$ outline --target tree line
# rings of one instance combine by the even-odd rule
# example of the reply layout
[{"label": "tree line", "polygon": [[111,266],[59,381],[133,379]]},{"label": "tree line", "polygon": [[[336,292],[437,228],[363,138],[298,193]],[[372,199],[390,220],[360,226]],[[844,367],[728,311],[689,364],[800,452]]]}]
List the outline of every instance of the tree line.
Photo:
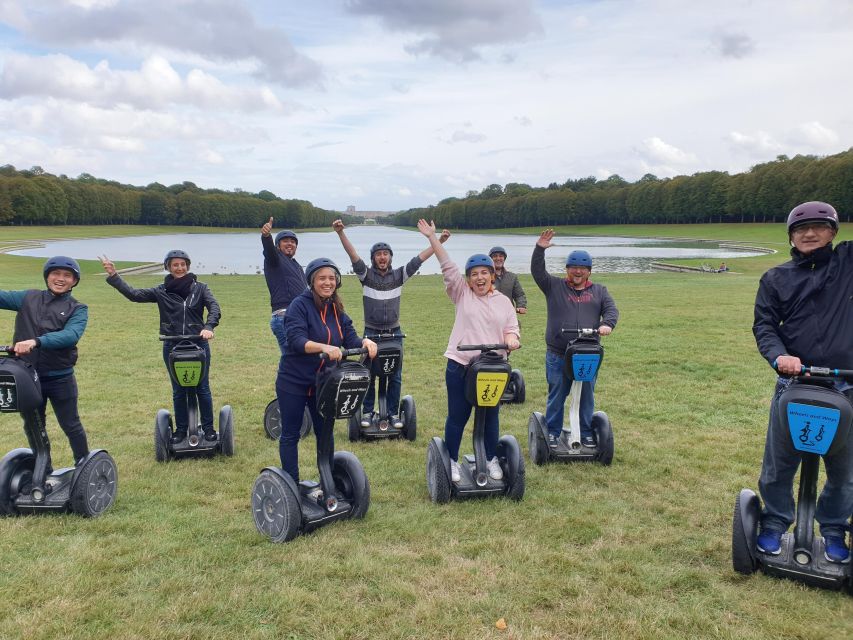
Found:
[{"label": "tree line", "polygon": [[227,227],[258,227],[272,215],[277,227],[299,228],[328,226],[341,214],[316,207],[310,202],[297,199],[282,199],[266,189],[256,193],[199,188],[190,181],[168,186],[156,183],[141,187],[96,178],[84,173],[75,179],[46,173],[39,166],[23,171],[7,165],[0,167],[0,225],[94,225],[117,224],[173,225]]},{"label": "tree line", "polygon": [[853,148],[837,155],[822,157],[797,155],[793,158],[781,155],[772,161],[756,165],[746,172],[733,175],[718,170],[662,179],[648,173],[632,184],[616,174],[602,181],[592,177],[573,179],[539,188],[522,183],[492,184],[479,192],[471,191],[463,198],[447,198],[430,207],[411,209],[388,218],[389,224],[414,225],[419,218],[433,219],[439,227],[475,229],[528,226],[537,227],[564,225],[703,223],[728,222],[779,222],[785,220],[790,210],[800,202],[818,199],[833,204],[843,218],[849,221],[853,212]]}]

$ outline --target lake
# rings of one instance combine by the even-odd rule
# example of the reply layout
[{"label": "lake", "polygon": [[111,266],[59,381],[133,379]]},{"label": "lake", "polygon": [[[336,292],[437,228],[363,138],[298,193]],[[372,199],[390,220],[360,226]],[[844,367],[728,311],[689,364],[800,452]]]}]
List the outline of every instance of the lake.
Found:
[{"label": "lake", "polygon": [[[183,249],[191,256],[193,273],[250,274],[262,273],[263,260],[259,232],[228,234],[181,234],[107,238],[84,240],[50,241],[44,247],[13,251],[15,255],[44,257],[66,255],[79,259],[95,259],[104,254],[114,261],[159,262],[169,249]],[[733,258],[756,256],[759,252],[719,246],[719,243],[608,236],[555,236],[552,247],[545,253],[549,272],[562,272],[569,251],[583,248],[592,254],[595,272],[651,272],[650,262],[689,258],[706,260],[710,266],[717,267],[720,262]],[[530,257],[539,235],[456,233],[444,245],[453,260],[462,265],[472,253],[487,253],[492,246],[499,245],[507,250],[506,269],[518,273],[530,273]],[[393,265],[400,266],[428,246],[426,240],[418,231],[376,225],[347,227],[347,235],[365,262],[369,262],[369,249],[374,242],[383,241],[390,244],[394,252]],[[335,261],[344,273],[351,272],[350,262],[333,230],[326,232],[298,232],[299,246],[296,257],[303,266],[316,257],[328,257]],[[441,273],[437,261],[431,258],[419,269],[422,274]]]}]

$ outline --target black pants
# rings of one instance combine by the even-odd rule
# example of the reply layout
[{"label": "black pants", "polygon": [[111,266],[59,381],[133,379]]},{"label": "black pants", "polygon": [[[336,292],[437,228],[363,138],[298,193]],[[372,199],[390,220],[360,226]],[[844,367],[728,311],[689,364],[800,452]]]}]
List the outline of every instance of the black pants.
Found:
[{"label": "black pants", "polygon": [[79,417],[77,406],[78,394],[76,379],[73,373],[68,375],[55,378],[45,377],[40,378],[43,400],[39,410],[42,421],[44,424],[47,402],[49,398],[57,421],[69,440],[75,463],[88,454],[89,450],[85,431]]}]

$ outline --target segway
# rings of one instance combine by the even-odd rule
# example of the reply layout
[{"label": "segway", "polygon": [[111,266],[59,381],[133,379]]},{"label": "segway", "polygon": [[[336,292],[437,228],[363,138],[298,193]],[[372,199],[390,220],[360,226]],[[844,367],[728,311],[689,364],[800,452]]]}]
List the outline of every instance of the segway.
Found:
[{"label": "segway", "polygon": [[757,549],[757,536],[761,510],[760,498],[751,489],[742,489],[735,502],[732,536],[732,561],[735,572],[748,575],[760,570],[769,575],[787,578],[824,588],[853,590],[853,575],[850,564],[831,563],[824,557],[825,546],[823,537],[814,535],[814,518],[817,495],[817,483],[821,456],[834,453],[849,444],[853,408],[847,396],[832,387],[831,378],[853,379],[853,370],[843,370],[803,366],[801,376],[796,376],[778,400],[778,410],[790,433],[793,446],[802,456],[794,533],[783,533],[779,555],[764,554]]},{"label": "segway", "polygon": [[165,462],[175,458],[203,456],[212,456],[218,453],[228,456],[234,455],[234,436],[232,408],[226,404],[220,409],[218,439],[210,442],[204,438],[199,420],[199,408],[196,389],[204,375],[208,363],[204,350],[200,345],[203,338],[199,335],[186,335],[168,336],[162,335],[158,338],[162,341],[175,342],[168,356],[168,369],[171,379],[187,390],[187,404],[188,426],[187,436],[179,443],[172,443],[173,429],[172,418],[168,410],[160,409],[156,415],[154,434],[155,459],[159,462]]},{"label": "segway", "polygon": [[[0,463],[0,515],[34,514],[48,511],[73,512],[86,517],[97,517],[113,504],[117,491],[117,469],[112,457],[103,449],[94,450],[77,462],[75,466],[52,470],[49,438],[39,411],[42,398],[38,375],[31,365],[15,357],[0,357],[0,413],[19,413],[23,419],[24,429],[30,448],[17,448],[5,455]],[[12,346],[1,346],[0,351],[12,355]]]},{"label": "segway", "polygon": [[547,423],[542,413],[532,412],[528,426],[528,445],[530,458],[538,466],[554,461],[569,462],[585,461],[611,465],[614,453],[614,439],[609,417],[602,411],[593,412],[591,425],[596,443],[594,447],[583,446],[581,442],[580,425],[580,403],[582,391],[582,382],[594,381],[603,359],[603,348],[594,336],[599,333],[597,329],[580,329],[572,330],[562,329],[563,333],[577,333],[578,337],[570,342],[565,353],[565,371],[572,383],[570,392],[571,400],[569,415],[570,428],[563,427],[561,434],[554,445],[549,444]]},{"label": "segway", "polygon": [[361,424],[363,415],[361,407],[348,421],[348,434],[350,441],[383,439],[404,437],[411,442],[416,439],[417,422],[415,402],[411,395],[402,396],[400,403],[399,416],[402,428],[395,427],[387,405],[387,390],[390,379],[402,364],[402,339],[406,334],[380,333],[364,337],[377,342],[377,354],[370,365],[371,386],[376,385],[378,396],[378,411],[372,413],[369,426],[364,428]]},{"label": "segway", "polygon": [[369,507],[370,493],[368,479],[360,462],[354,454],[344,451],[334,452],[333,439],[334,420],[349,419],[359,408],[367,392],[370,377],[367,368],[359,363],[345,360],[346,357],[367,353],[365,348],[342,350],[344,358],[337,366],[324,367],[324,373],[318,375],[316,399],[317,411],[324,420],[314,429],[317,440],[317,462],[320,481],[302,481],[297,484],[289,474],[279,467],[265,467],[253,484],[251,500],[255,525],[259,532],[274,542],[285,542],[337,520],[364,517]]},{"label": "segway", "polygon": [[522,500],[525,488],[525,467],[520,447],[515,437],[507,434],[499,438],[497,454],[504,476],[501,480],[492,479],[488,474],[484,440],[485,424],[485,408],[497,407],[510,377],[511,371],[508,361],[495,350],[508,348],[505,344],[484,344],[479,345],[460,345],[456,348],[461,351],[478,350],[483,354],[469,365],[465,380],[466,397],[475,408],[473,439],[474,454],[464,456],[459,465],[461,478],[458,483],[452,482],[449,453],[445,442],[440,437],[433,437],[428,446],[426,473],[429,493],[434,503],[445,503],[453,499],[506,496],[515,500]]},{"label": "segway", "polygon": [[511,369],[510,378],[505,390],[500,400],[501,404],[524,404],[526,397],[526,391],[524,377],[519,369]]},{"label": "segway", "polygon": [[[267,405],[264,412],[263,424],[265,433],[267,437],[273,440],[278,440],[281,434],[281,421],[280,410],[277,398],[273,398]],[[300,431],[300,438],[304,438],[311,431],[312,422],[310,413],[306,407],[303,415],[303,419]]]}]

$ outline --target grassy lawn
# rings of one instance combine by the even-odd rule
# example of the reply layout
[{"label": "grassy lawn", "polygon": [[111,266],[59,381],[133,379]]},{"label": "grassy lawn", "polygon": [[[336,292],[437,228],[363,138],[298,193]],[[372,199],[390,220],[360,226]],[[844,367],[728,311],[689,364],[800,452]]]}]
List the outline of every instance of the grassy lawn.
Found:
[{"label": "grassy lawn", "polygon": [[[365,520],[338,523],[284,545],[271,545],[256,532],[249,507],[251,486],[261,467],[278,463],[278,446],[263,434],[262,411],[273,395],[278,349],[269,329],[268,294],[260,276],[205,276],[224,312],[214,343],[211,379],[215,408],[231,403],[235,415],[236,456],[156,464],[153,454],[153,420],[158,407],[172,408],[170,390],[159,349],[156,305],[133,305],[102,281],[99,265],[88,261],[76,296],[90,306],[90,319],[77,366],[81,415],[92,446],[108,448],[118,464],[120,490],[114,509],[94,521],[70,515],[0,519],[0,638],[533,638],[840,638],[853,636],[853,599],[758,574],[747,578],[733,572],[729,553],[734,499],[741,487],[757,487],[773,374],[757,353],[751,330],[753,301],[760,274],[786,258],[783,225],[701,225],[566,228],[558,232],[721,238],[763,244],[784,253],[726,262],[737,274],[603,274],[595,279],[607,285],[621,311],[619,327],[604,341],[606,353],[597,388],[597,408],[608,412],[614,428],[616,453],[613,465],[527,465],[527,491],[523,501],[488,500],[431,504],[425,482],[426,442],[443,431],[446,408],[443,355],[454,316],[439,276],[417,276],[406,285],[402,311],[407,340],[403,392],[415,396],[418,418],[418,440],[350,444],[343,423],[336,425],[337,448],[352,450],[365,465],[373,499]],[[527,455],[527,423],[531,410],[544,411],[544,299],[528,276],[522,276],[531,309],[521,320],[523,348],[511,360],[527,377],[527,403],[501,409],[501,432],[515,434]],[[41,287],[41,259],[0,255],[0,289]],[[5,228],[2,241],[78,234],[83,237],[141,233],[137,227]],[[0,453],[25,444],[17,415],[0,417]],[[362,325],[360,285],[348,275],[341,291],[357,327]],[[68,444],[49,411],[48,422],[57,466],[71,463]],[[302,477],[316,477],[313,436],[300,448]],[[11,338],[14,314],[0,311],[0,343]],[[129,277],[136,287],[156,285],[158,276]],[[469,423],[461,452],[471,452]]]}]

